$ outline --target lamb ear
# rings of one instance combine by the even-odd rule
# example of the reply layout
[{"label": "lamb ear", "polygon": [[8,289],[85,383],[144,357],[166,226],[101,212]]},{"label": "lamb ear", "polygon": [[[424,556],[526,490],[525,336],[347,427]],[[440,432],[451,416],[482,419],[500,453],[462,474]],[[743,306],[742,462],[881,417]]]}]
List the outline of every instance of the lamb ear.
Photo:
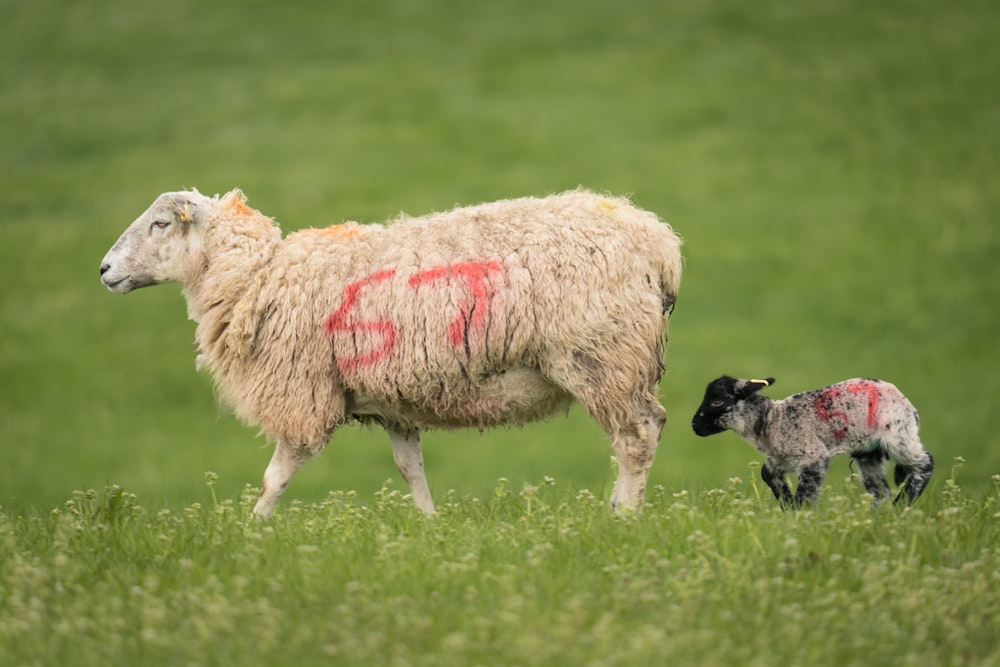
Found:
[{"label": "lamb ear", "polygon": [[757,392],[774,384],[775,380],[772,376],[764,379],[755,379],[747,380],[743,386],[738,391],[739,398],[745,398]]}]

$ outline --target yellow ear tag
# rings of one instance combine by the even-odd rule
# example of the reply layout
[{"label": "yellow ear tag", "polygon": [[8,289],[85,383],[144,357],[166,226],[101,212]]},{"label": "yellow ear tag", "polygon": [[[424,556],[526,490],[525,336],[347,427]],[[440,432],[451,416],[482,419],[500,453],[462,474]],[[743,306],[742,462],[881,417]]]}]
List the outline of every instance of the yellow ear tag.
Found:
[{"label": "yellow ear tag", "polygon": [[185,202],[184,205],[180,220],[186,223],[192,220],[190,215],[189,204],[188,202]]},{"label": "yellow ear tag", "polygon": [[751,379],[750,382],[756,384],[760,384],[764,385],[765,388],[769,386],[771,384],[766,380]]}]

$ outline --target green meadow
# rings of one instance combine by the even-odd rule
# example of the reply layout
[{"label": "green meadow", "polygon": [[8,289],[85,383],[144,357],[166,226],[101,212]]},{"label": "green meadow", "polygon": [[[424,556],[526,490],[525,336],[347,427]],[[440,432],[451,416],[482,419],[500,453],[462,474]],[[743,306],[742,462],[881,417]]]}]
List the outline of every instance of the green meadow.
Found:
[{"label": "green meadow", "polygon": [[147,508],[119,486],[77,493],[43,517],[0,516],[0,547],[7,553],[0,575],[0,656],[4,665],[424,665],[430,666],[509,665],[692,665],[985,666],[1000,662],[998,575],[1000,568],[1000,475],[989,488],[971,494],[960,485],[959,466],[952,466],[940,491],[907,511],[873,510],[855,480],[834,480],[814,510],[783,514],[752,475],[731,478],[724,486],[699,493],[652,488],[643,515],[611,516],[603,499],[585,490],[574,492],[550,477],[516,487],[501,478],[484,497],[447,494],[433,519],[420,515],[406,496],[387,484],[368,500],[340,490],[315,503],[293,502],[265,525],[248,516],[255,497],[251,488],[232,500],[215,498],[174,510]]},{"label": "green meadow", "polygon": [[[294,3],[0,0],[0,597],[0,664],[232,664],[288,654],[306,664],[632,664],[912,664],[978,665],[998,662],[997,496],[1000,303],[1000,13],[986,0],[747,2],[725,0],[462,3],[450,0]],[[377,429],[345,428],[294,478],[273,522],[261,527],[246,518],[247,504],[270,456],[269,443],[229,415],[194,365],[193,328],[176,285],[116,296],[98,282],[99,261],[123,229],[162,192],[194,187],[211,195],[237,187],[287,231],[348,220],[372,222],[506,197],[546,194],[579,186],[624,195],[667,220],[684,237],[685,272],[671,328],[661,395],[669,414],[641,517],[612,517],[603,509],[615,476],[605,436],[578,407],[565,418],[515,429],[425,434],[425,464],[441,517],[426,520],[409,509],[386,436]],[[922,439],[940,466],[916,508],[870,512],[846,461],[836,461],[817,509],[781,514],[756,478],[759,455],[730,433],[700,440],[688,426],[706,383],[722,374],[777,377],[773,398],[858,376],[892,380],[920,410]]]}]

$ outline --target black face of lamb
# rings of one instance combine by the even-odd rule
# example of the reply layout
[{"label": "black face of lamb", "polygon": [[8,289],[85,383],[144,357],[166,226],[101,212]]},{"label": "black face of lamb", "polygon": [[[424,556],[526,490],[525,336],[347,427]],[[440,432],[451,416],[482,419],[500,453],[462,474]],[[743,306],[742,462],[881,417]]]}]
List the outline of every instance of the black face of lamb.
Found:
[{"label": "black face of lamb", "polygon": [[736,380],[728,376],[723,376],[710,383],[706,388],[705,395],[692,420],[692,429],[698,435],[704,437],[728,430],[719,424],[720,419],[735,406],[737,400],[735,388]]},{"label": "black face of lamb", "polygon": [[[734,408],[738,402],[748,398],[774,382],[774,377],[763,380],[742,381],[729,376],[721,376],[710,383],[706,388],[704,399],[692,419],[692,428],[698,436],[707,436],[726,431],[728,427],[722,424],[722,418]],[[758,431],[764,427],[762,422],[753,427]]]}]

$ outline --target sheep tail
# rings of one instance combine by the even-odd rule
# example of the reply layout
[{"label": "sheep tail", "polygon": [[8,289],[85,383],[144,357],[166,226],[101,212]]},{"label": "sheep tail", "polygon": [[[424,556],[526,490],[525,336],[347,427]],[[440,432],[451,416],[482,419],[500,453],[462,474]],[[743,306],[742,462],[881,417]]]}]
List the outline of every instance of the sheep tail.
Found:
[{"label": "sheep tail", "polygon": [[677,299],[683,261],[680,251],[682,242],[665,223],[658,223],[667,229],[661,240],[657,261],[659,266],[660,282],[660,291],[663,315],[668,316],[673,313]]},{"label": "sheep tail", "polygon": [[[661,269],[660,286],[660,292],[663,316],[672,315],[676,305],[679,282],[679,272],[676,266],[668,264]],[[681,261],[678,254],[677,263]]]},{"label": "sheep tail", "polygon": [[676,294],[665,290],[661,291],[662,297],[662,307],[664,315],[672,315],[676,305]]}]

